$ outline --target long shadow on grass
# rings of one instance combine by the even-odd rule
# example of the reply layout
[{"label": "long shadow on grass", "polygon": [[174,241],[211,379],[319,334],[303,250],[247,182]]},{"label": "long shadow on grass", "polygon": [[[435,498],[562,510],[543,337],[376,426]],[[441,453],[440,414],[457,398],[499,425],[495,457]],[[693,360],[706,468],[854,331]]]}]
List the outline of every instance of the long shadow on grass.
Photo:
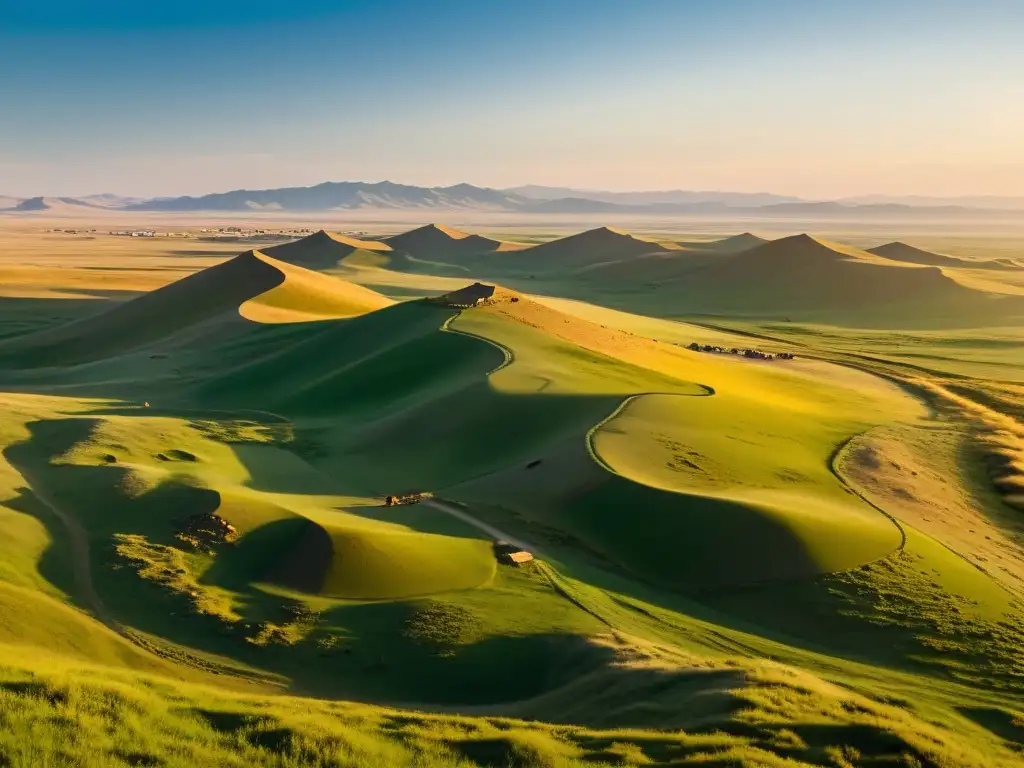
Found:
[{"label": "long shadow on grass", "polygon": [[[373,406],[382,415],[379,425],[354,435],[342,453],[337,471],[356,474],[364,486],[386,492],[395,485],[425,490],[451,485],[533,457],[552,442],[581,433],[612,411],[622,396],[507,395],[495,391],[482,380],[393,416],[388,407],[395,399],[380,394],[417,390],[422,359],[412,359],[404,369],[386,367],[355,382],[343,382],[342,394],[335,385],[319,387],[320,400],[300,404],[336,418]],[[50,484],[68,505],[80,510],[91,525],[132,525],[124,530],[155,535],[168,529],[157,524],[159,517],[146,516],[145,522],[131,518],[139,508],[126,503],[115,491],[124,471],[115,467],[48,467],[47,459],[88,438],[94,421],[87,418],[33,425],[30,456],[16,453],[27,445],[11,447],[10,460],[33,460],[55,481]],[[240,651],[232,629],[191,616],[187,622],[171,616],[165,606],[153,604],[153,586],[104,569],[100,580],[125,613],[147,630],[205,648],[216,646],[223,652],[261,658],[274,656],[275,650]],[[296,363],[312,363],[312,374],[329,374],[337,364],[338,340],[361,341],[372,356],[374,339],[363,331],[377,329],[378,317],[373,322],[354,320],[345,325],[334,325],[302,344],[297,358],[289,348],[240,375],[227,377],[242,388],[229,387],[222,392],[258,403],[277,383],[263,376],[308,379],[309,369],[297,369]],[[438,320],[451,314],[434,308],[416,307],[384,310],[386,324],[415,321],[447,347],[489,351],[477,341],[436,332]],[[582,511],[574,524],[609,548],[632,531],[632,521],[619,514],[602,514],[598,531],[591,509]],[[275,546],[279,539],[270,532],[252,543],[258,550]],[[211,582],[230,577],[227,561],[211,575]],[[678,602],[650,592],[656,605],[677,606]],[[608,577],[595,569],[589,583],[602,584]],[[245,558],[240,546],[238,568],[250,566],[257,560]],[[348,620],[366,614],[350,608],[351,613],[338,615]],[[628,579],[622,579],[619,591],[632,592]],[[718,615],[713,622],[720,625],[737,624]],[[686,544],[690,532],[684,531],[677,540]],[[135,415],[152,415],[152,410],[131,412]],[[401,625],[389,629],[401,636]],[[222,647],[214,639],[224,634]],[[490,361],[473,357],[475,364]],[[102,511],[102,519],[91,517]]]},{"label": "long shadow on grass", "polygon": [[[281,608],[292,601],[253,589],[251,581],[265,576],[265,567],[275,561],[308,522],[285,520],[267,525],[243,537],[237,547],[221,549],[206,580],[238,591],[247,622],[230,623],[217,617],[194,614],[187,595],[166,590],[140,577],[132,570],[112,567],[120,563],[105,546],[113,532],[142,533],[153,542],[172,541],[175,520],[190,513],[217,510],[221,499],[216,491],[169,483],[136,497],[126,497],[119,491],[128,471],[116,466],[52,466],[49,460],[92,438],[97,421],[89,417],[30,423],[30,439],[7,449],[4,456],[16,467],[26,467],[45,487],[50,499],[81,520],[94,544],[90,563],[96,588],[118,620],[139,630],[197,649],[227,656],[289,676],[297,692],[364,697],[379,700],[458,704],[494,703],[535,695],[560,679],[570,660],[579,658],[578,638],[570,635],[543,635],[492,637],[451,648],[409,638],[406,624],[419,605],[417,601],[346,603],[331,608],[317,620],[311,634],[294,645],[255,646],[246,640],[256,633],[248,622],[284,621]],[[321,643],[325,637],[341,637],[341,643]]]},{"label": "long shadow on grass", "polygon": [[[267,523],[245,534],[232,546],[220,548],[213,562],[201,576],[198,583],[225,588],[250,597],[255,594],[252,585],[259,582],[277,581],[311,594],[319,592],[331,555],[329,548],[323,558],[310,557],[306,562],[294,563],[292,568],[287,567],[289,559],[301,540],[311,529],[322,530],[317,524],[305,518],[296,516]],[[287,580],[281,579],[287,571]]]},{"label": "long shadow on grass", "polygon": [[[408,637],[408,622],[418,608],[415,602],[353,604],[330,610],[323,619],[325,625],[350,630],[350,639],[322,654],[319,673],[309,674],[297,669],[293,677],[297,690],[313,695],[337,695],[338,691],[363,699],[410,703],[427,703],[454,706],[508,703],[534,697],[612,661],[612,651],[594,646],[581,636],[556,632],[524,635],[497,635],[455,645],[434,644]],[[287,649],[272,649],[270,653],[287,654]]]},{"label": "long shadow on grass", "polygon": [[[4,340],[28,334],[95,314],[109,308],[111,304],[93,299],[53,298],[6,298],[0,298],[0,339]],[[0,366],[7,364],[0,345]]]},{"label": "long shadow on grass", "polygon": [[[30,422],[27,426],[30,435],[27,440],[13,444],[3,450],[3,454],[8,463],[26,477],[32,477],[35,482],[52,480],[50,461],[92,435],[99,420],[86,418]],[[39,561],[39,573],[50,583],[60,587],[75,597],[80,607],[90,609],[82,585],[75,582],[72,560],[71,532],[44,501],[40,494],[44,489],[26,487],[20,490],[21,496],[5,503],[9,507],[34,516],[45,526],[50,535],[52,542]],[[69,486],[57,483],[56,487],[47,486],[45,491],[51,503],[61,504],[76,495]],[[96,475],[90,475],[92,481]]]},{"label": "long shadow on grass", "polygon": [[47,531],[50,541],[48,546],[41,554],[36,566],[40,575],[49,583],[68,595],[81,607],[87,607],[86,602],[77,585],[71,565],[71,551],[67,529],[48,507],[40,501],[29,487],[15,488],[17,496],[3,501],[3,506],[14,511],[31,516],[39,521]]},{"label": "long shadow on grass", "polygon": [[984,728],[1005,740],[1024,747],[1024,713],[1020,712],[1015,713],[1009,710],[995,707],[958,707],[957,711]]}]

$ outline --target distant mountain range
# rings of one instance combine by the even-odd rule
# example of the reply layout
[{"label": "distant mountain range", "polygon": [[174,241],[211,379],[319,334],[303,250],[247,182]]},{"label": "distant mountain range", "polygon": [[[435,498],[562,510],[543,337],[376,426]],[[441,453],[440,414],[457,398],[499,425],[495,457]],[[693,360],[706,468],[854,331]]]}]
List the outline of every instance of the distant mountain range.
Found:
[{"label": "distant mountain range", "polygon": [[717,203],[738,207],[752,207],[782,203],[805,202],[802,198],[768,193],[744,193],[713,191],[690,191],[678,190],[656,191],[617,192],[531,185],[527,185],[504,190],[507,192],[538,200],[579,199],[598,201],[620,205],[685,205]]},{"label": "distant mountain range", "polygon": [[47,197],[21,198],[0,196],[0,212],[13,213],[91,209],[149,212],[284,212],[307,213],[354,210],[463,211],[569,214],[737,215],[772,218],[893,218],[906,217],[967,218],[981,215],[1003,218],[1024,216],[1024,197],[969,197],[955,198],[870,196],[829,201],[814,201],[768,193],[751,193],[676,190],[636,192],[611,192],[531,185],[501,190],[462,184],[445,187],[422,187],[386,182],[327,182],[313,186],[255,190],[241,190],[198,196],[165,197],[146,199],[104,194],[79,197]]}]

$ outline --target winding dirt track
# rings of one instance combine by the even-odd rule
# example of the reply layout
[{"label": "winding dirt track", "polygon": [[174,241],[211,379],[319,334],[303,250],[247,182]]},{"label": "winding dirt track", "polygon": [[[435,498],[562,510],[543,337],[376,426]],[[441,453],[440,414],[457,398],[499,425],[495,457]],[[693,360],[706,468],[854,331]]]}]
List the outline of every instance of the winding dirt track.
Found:
[{"label": "winding dirt track", "polygon": [[[594,444],[594,438],[597,432],[622,413],[635,401],[648,395],[663,395],[685,397],[711,397],[717,394],[714,387],[694,381],[705,391],[699,394],[684,394],[676,392],[643,392],[625,396],[615,409],[588,430],[584,438],[586,449],[592,460],[609,473],[620,476],[619,472],[601,457]],[[900,543],[887,557],[904,549],[907,538],[905,529],[899,520],[866,497],[855,485],[847,480],[839,470],[838,459],[840,454],[857,435],[852,435],[838,445],[829,457],[827,463],[830,472],[841,484],[894,525],[900,536]],[[456,517],[497,539],[504,539],[536,554],[536,548],[496,528],[480,521],[461,509],[441,501],[429,501],[430,506]],[[504,361],[486,375],[490,376],[515,362],[513,350],[494,340],[469,332],[451,327],[452,323],[460,317],[462,310],[458,310],[441,324],[440,330],[479,340],[498,348],[504,355]],[[757,337],[769,339],[773,337]],[[636,482],[630,478],[625,479]]]},{"label": "winding dirt track", "polygon": [[541,557],[535,546],[504,531],[479,520],[453,504],[436,499],[424,499],[420,503],[441,511],[462,521],[476,528],[496,540],[504,540],[536,555]]},{"label": "winding dirt track", "polygon": [[96,590],[92,578],[90,562],[90,545],[87,532],[76,518],[62,509],[48,493],[32,472],[20,465],[18,469],[35,498],[60,520],[67,530],[70,538],[71,562],[75,583],[83,600],[97,619],[107,627],[128,640],[134,642],[133,637],[112,616]]},{"label": "winding dirt track", "polygon": [[119,623],[113,616],[96,589],[92,578],[89,535],[86,530],[74,516],[60,507],[31,470],[23,466],[16,466],[30,492],[41,503],[64,525],[70,538],[71,562],[73,574],[79,597],[98,621],[142,652],[172,667],[179,665],[210,674],[226,676],[264,685],[280,686],[280,681],[272,675],[237,668],[194,656],[181,647],[175,654],[168,654],[165,650]]},{"label": "winding dirt track", "polygon": [[455,313],[445,320],[440,327],[440,331],[460,335],[486,343],[496,348],[502,352],[504,359],[499,365],[486,374],[490,376],[508,366],[515,360],[514,352],[510,348],[500,343],[488,338],[469,332],[451,327],[451,323],[458,319],[462,315],[462,310],[457,310]]}]

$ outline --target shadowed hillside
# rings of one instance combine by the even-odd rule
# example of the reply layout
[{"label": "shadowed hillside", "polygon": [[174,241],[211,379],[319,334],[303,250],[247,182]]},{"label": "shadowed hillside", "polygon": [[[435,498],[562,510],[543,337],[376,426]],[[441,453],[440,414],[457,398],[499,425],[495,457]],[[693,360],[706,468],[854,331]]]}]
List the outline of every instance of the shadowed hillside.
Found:
[{"label": "shadowed hillside", "polygon": [[678,244],[689,250],[706,250],[721,253],[738,253],[764,244],[770,241],[748,232],[727,237],[723,239],[707,242],[682,242]]},{"label": "shadowed hillside", "polygon": [[434,259],[491,253],[501,250],[508,250],[510,245],[481,235],[471,234],[443,225],[431,224],[387,238],[384,241],[393,249],[405,252],[419,258]]},{"label": "shadowed hillside", "polygon": [[363,287],[275,260],[257,251],[249,251],[232,259],[93,316],[34,334],[14,338],[0,343],[0,359],[29,367],[64,366],[115,356],[150,344],[192,327],[217,319],[244,318],[258,322],[296,322],[360,314],[390,304],[388,299]]},{"label": "shadowed hillside", "polygon": [[625,306],[640,303],[650,312],[673,315],[692,314],[730,314],[812,318],[818,320],[842,319],[874,327],[903,323],[1006,324],[1024,320],[1024,299],[1014,296],[997,296],[960,285],[936,267],[894,261],[875,254],[804,235],[798,235],[769,242],[735,254],[706,255],[674,258],[669,255],[654,255],[615,265],[606,265],[586,273],[587,286],[610,302]]},{"label": "shadowed hillside", "polygon": [[264,253],[281,261],[316,270],[334,267],[347,257],[358,251],[375,252],[388,252],[393,249],[384,242],[361,240],[320,230],[313,234],[295,241],[264,249]]},{"label": "shadowed hillside", "polygon": [[515,266],[521,268],[557,270],[622,260],[646,254],[679,250],[680,246],[674,243],[665,243],[641,238],[615,228],[601,227],[534,246],[512,256]]},{"label": "shadowed hillside", "polygon": [[867,250],[869,252],[894,261],[907,263],[945,267],[955,267],[971,269],[1017,269],[1024,268],[1014,260],[1008,259],[970,260],[927,251],[901,242],[893,242]]},{"label": "shadowed hillside", "polygon": [[[0,341],[0,380],[12,387],[0,400],[0,705],[12,714],[13,764],[62,764],[87,749],[109,765],[288,765],[419,766],[801,765],[1008,768],[1017,764],[1022,606],[992,575],[1014,552],[986,516],[995,508],[965,477],[993,458],[972,458],[967,442],[933,450],[958,422],[922,389],[937,337],[902,369],[867,342],[846,355],[827,326],[742,320],[744,313],[935,312],[956,316],[987,296],[950,281],[937,266],[912,265],[805,236],[766,242],[749,233],[708,243],[662,243],[603,228],[508,254],[502,242],[432,225],[378,243],[320,232],[264,253],[250,251],[151,293],[55,329]],[[560,289],[676,315],[702,307],[730,318],[712,326],[637,316],[561,297]],[[992,549],[957,549],[938,522],[953,514]],[[399,302],[306,267],[347,274],[416,299]],[[913,451],[888,447],[908,433],[921,434],[928,465]],[[1017,454],[1002,452],[996,481],[1004,484]],[[1012,329],[1003,329],[1006,368],[1016,361]],[[459,281],[428,272],[458,262]],[[951,484],[950,497],[930,496],[938,477]],[[481,282],[505,268],[510,279]]]},{"label": "shadowed hillside", "polygon": [[950,298],[967,292],[936,269],[897,265],[863,251],[803,235],[797,235],[767,243],[711,265],[693,278],[706,289],[714,288],[716,303],[735,308],[777,309],[788,306],[798,309],[817,307],[861,307],[876,304]]}]

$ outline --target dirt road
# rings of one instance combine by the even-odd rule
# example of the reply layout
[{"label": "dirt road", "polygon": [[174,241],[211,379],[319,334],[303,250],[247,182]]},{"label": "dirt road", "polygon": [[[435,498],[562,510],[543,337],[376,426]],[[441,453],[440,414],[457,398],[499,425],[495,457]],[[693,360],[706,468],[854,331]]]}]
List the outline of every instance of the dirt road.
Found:
[{"label": "dirt road", "polygon": [[534,554],[537,558],[541,557],[535,546],[500,529],[477,519],[466,510],[451,503],[432,498],[420,502],[459,519],[485,533],[493,539],[498,540],[504,540]]}]

